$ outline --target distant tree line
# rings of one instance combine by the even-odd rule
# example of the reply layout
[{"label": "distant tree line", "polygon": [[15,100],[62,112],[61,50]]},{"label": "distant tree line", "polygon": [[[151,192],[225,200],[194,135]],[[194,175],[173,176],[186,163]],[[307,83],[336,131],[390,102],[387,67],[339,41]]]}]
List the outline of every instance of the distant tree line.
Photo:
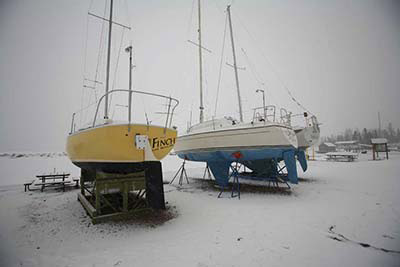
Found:
[{"label": "distant tree line", "polygon": [[372,137],[373,138],[386,138],[389,143],[400,143],[400,129],[394,130],[392,123],[389,123],[387,127],[381,130],[380,134],[378,129],[368,129],[364,128],[360,131],[358,128],[354,129],[348,128],[342,133],[336,135],[332,135],[328,137],[322,137],[321,140],[323,142],[329,142],[334,143],[338,141],[347,141],[356,140],[360,142],[358,143],[365,144],[369,144]]}]

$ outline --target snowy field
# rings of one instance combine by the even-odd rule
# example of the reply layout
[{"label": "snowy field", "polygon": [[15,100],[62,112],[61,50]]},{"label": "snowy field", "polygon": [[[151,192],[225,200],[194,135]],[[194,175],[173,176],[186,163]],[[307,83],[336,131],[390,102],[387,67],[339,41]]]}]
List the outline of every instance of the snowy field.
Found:
[{"label": "snowy field", "polygon": [[[0,266],[186,266],[400,266],[400,154],[392,152],[389,160],[371,161],[371,154],[361,155],[357,162],[338,162],[316,161],[309,162],[309,171],[300,174],[301,182],[293,187],[290,193],[279,192],[242,192],[240,200],[228,197],[228,192],[222,199],[217,199],[218,191],[210,187],[200,187],[201,182],[192,179],[190,184],[179,189],[176,185],[165,185],[165,196],[169,207],[177,212],[177,216],[161,225],[125,223],[107,223],[92,225],[88,217],[77,199],[77,190],[70,190],[64,193],[50,190],[24,193],[22,183],[33,179],[36,174],[52,172],[71,172],[73,176],[79,176],[79,170],[72,165],[65,156],[60,155],[20,157],[0,157]],[[170,180],[179,166],[179,161],[170,155],[163,163],[164,180]],[[202,170],[200,164],[188,164],[189,177],[202,177]]]}]

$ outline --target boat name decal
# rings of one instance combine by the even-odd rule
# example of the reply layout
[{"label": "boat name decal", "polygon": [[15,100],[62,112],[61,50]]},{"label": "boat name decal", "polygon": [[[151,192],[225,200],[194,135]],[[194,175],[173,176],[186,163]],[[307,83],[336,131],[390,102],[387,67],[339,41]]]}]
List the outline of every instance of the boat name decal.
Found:
[{"label": "boat name decal", "polygon": [[160,138],[156,137],[151,139],[150,138],[150,142],[152,149],[152,150],[156,150],[163,149],[168,147],[172,147],[175,143],[175,139],[177,138]]}]

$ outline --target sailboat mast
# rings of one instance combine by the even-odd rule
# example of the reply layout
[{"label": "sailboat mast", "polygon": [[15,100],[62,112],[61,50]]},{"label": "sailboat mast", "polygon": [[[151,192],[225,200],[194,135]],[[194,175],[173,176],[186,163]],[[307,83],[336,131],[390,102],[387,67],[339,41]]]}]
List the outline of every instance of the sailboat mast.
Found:
[{"label": "sailboat mast", "polygon": [[200,117],[199,119],[201,124],[204,120],[204,116],[203,112],[204,108],[203,103],[203,87],[202,68],[202,52],[201,33],[201,8],[200,3],[201,5],[201,0],[198,0],[198,36],[199,46],[198,44],[199,50],[199,71],[200,77],[199,75],[200,85]]},{"label": "sailboat mast", "polygon": [[132,52],[133,48],[132,45],[131,45],[124,50],[128,53],[129,53],[129,88],[128,105],[128,120],[129,124],[131,123],[132,103],[132,67],[133,69],[132,62]]},{"label": "sailboat mast", "polygon": [[239,85],[239,81],[238,76],[236,59],[234,42],[233,35],[232,24],[231,20],[230,5],[228,5],[227,8],[228,15],[229,21],[230,31],[231,41],[233,56],[234,67],[236,84],[237,89],[238,101],[239,107],[240,121],[243,122],[243,118],[242,107],[240,92]]},{"label": "sailboat mast", "polygon": [[108,119],[108,99],[109,83],[110,63],[111,43],[112,24],[113,4],[113,0],[111,0],[110,3],[110,13],[109,24],[108,43],[107,57],[106,76],[106,83],[105,94],[106,94],[105,98],[105,102],[104,119]]}]

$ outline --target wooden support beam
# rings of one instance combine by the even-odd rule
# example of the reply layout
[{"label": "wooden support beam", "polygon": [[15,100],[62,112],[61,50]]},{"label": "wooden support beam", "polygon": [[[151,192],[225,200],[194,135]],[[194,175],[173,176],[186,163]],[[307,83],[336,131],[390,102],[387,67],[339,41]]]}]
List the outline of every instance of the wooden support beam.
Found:
[{"label": "wooden support beam", "polygon": [[376,159],[375,154],[375,146],[373,143],[372,147],[373,159],[374,161]]},{"label": "wooden support beam", "polygon": [[96,211],[94,207],[92,205],[86,198],[85,196],[79,193],[78,194],[78,199],[81,203],[85,209],[88,213],[91,218],[92,218],[96,215]]},{"label": "wooden support beam", "polygon": [[126,212],[128,211],[128,198],[129,186],[128,182],[125,182],[123,185],[123,211]]},{"label": "wooden support beam", "polygon": [[389,159],[388,148],[387,143],[385,143],[386,155],[387,159]]},{"label": "wooden support beam", "polygon": [[100,204],[100,189],[98,185],[96,183],[95,196],[95,203],[96,215],[101,215]]}]

